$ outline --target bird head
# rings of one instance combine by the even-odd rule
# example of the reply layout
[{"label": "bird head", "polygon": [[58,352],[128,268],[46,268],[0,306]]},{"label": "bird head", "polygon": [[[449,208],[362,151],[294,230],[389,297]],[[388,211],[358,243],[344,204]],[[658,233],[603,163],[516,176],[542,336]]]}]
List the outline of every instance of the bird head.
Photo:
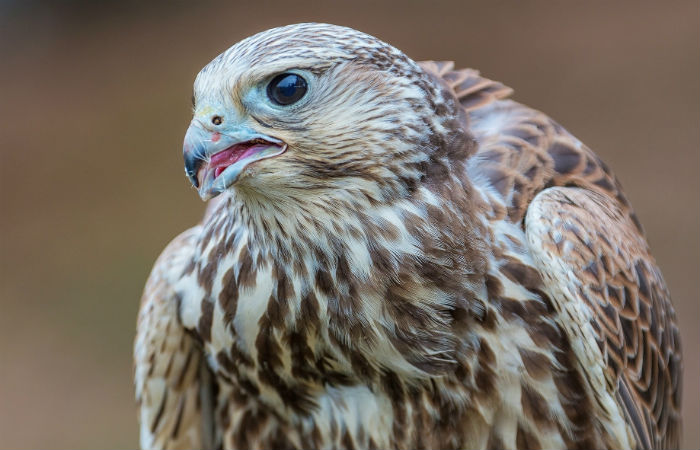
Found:
[{"label": "bird head", "polygon": [[183,148],[186,173],[204,201],[230,189],[263,193],[269,196],[321,196],[359,188],[364,194],[377,200],[402,195],[414,188],[447,147],[464,145],[464,114],[453,95],[445,93],[448,89],[397,49],[373,37],[349,28],[325,24],[308,23],[275,28],[245,39],[218,56],[199,72],[194,84],[194,116],[186,134]]}]

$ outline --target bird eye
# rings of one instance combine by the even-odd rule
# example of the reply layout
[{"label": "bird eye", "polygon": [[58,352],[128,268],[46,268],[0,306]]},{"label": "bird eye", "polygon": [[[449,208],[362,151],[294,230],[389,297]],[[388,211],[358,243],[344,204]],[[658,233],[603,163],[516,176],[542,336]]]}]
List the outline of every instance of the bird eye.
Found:
[{"label": "bird eye", "polygon": [[298,75],[293,73],[284,73],[274,77],[267,87],[267,95],[276,104],[284,106],[292,104],[296,102],[304,96],[307,90],[307,83],[305,79]]}]

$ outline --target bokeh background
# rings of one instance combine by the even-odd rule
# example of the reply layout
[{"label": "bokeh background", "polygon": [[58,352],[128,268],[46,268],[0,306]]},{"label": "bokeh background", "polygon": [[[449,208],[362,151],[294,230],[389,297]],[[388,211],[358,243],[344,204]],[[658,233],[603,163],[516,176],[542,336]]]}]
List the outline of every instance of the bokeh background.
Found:
[{"label": "bokeh background", "polygon": [[0,448],[128,448],[137,446],[137,427],[131,380],[131,347],[140,292],[155,258],[171,238],[197,221],[204,207],[182,173],[181,142],[189,120],[191,84],[199,69],[234,42],[266,28],[301,21],[325,21],[355,27],[392,43],[415,59],[451,59],[515,88],[515,99],[547,112],[600,154],[615,169],[645,226],[649,240],[671,290],[679,317],[685,352],[684,448],[700,448],[699,390],[699,294],[700,42],[698,1],[529,2],[379,2],[319,3],[303,0],[230,2],[224,1],[119,2],[0,0]]}]

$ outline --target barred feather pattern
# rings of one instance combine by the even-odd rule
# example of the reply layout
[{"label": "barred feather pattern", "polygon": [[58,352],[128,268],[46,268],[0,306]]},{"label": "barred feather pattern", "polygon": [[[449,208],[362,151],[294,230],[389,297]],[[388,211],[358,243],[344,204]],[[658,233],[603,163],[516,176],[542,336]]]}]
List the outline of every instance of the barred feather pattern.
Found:
[{"label": "barred feather pattern", "polygon": [[[270,30],[242,41],[212,61],[194,82],[197,105],[221,101],[259,127],[273,129],[291,150],[256,166],[230,190],[213,199],[203,222],[175,244],[178,258],[162,257],[151,276],[144,297],[135,351],[137,388],[142,418],[142,447],[186,447],[169,425],[179,414],[173,402],[182,402],[182,389],[166,388],[168,395],[146,402],[154,370],[166,379],[192,372],[153,369],[182,360],[140,336],[187,337],[179,350],[197,349],[205,375],[188,377],[189,388],[203,396],[192,417],[202,430],[213,430],[210,440],[192,434],[203,448],[677,448],[680,431],[680,344],[669,294],[619,182],[595,154],[544,114],[507,99],[512,90],[471,70],[455,70],[450,62],[415,63],[391,46],[355,30],[323,24],[301,24]],[[308,102],[283,118],[250,103],[250,86],[289,68],[307,69],[316,75]],[[153,316],[172,325],[153,332]]]}]

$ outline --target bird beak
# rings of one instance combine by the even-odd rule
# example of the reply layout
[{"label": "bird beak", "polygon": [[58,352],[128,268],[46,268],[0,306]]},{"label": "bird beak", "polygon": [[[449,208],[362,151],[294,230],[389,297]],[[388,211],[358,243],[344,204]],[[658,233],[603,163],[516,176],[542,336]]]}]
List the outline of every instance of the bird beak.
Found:
[{"label": "bird beak", "polygon": [[185,172],[203,200],[207,200],[219,194],[235,183],[244,169],[254,162],[279,155],[286,151],[287,145],[280,140],[258,133],[251,129],[241,126],[214,131],[207,129],[199,120],[193,119],[186,133],[183,145],[183,153],[185,164]]}]

